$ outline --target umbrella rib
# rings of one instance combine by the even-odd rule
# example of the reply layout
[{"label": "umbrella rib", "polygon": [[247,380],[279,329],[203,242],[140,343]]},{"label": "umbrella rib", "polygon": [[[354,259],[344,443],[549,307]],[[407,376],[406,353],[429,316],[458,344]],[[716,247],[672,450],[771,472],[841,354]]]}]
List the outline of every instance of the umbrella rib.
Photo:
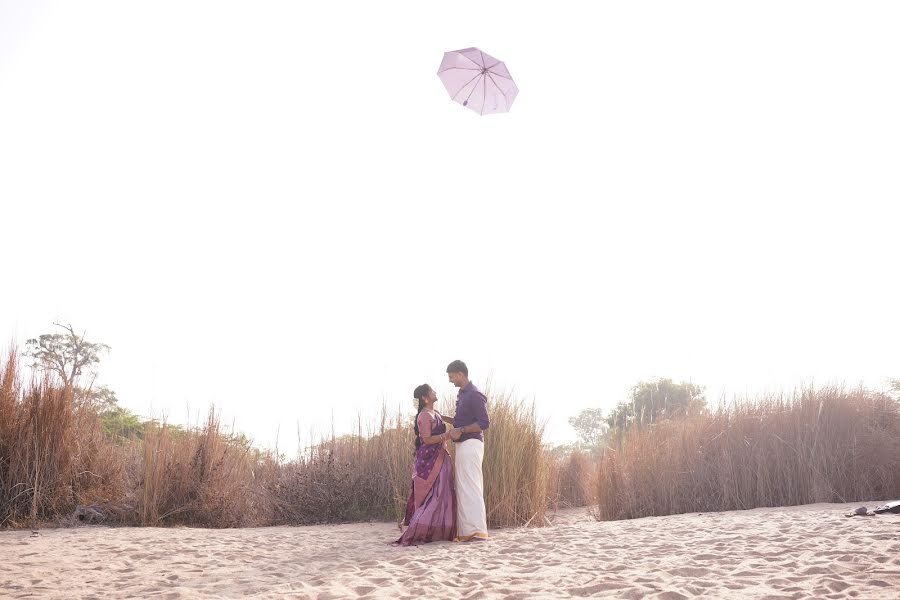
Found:
[{"label": "umbrella rib", "polygon": [[457,69],[458,70],[467,70],[480,71],[481,69],[472,68],[454,67],[449,67],[447,68],[442,70],[437,73],[439,74],[445,72],[449,70]]},{"label": "umbrella rib", "polygon": [[505,102],[507,110],[509,110],[509,104],[508,99],[504,91],[498,86],[496,82],[490,74],[488,76],[497,89],[503,95]]},{"label": "umbrella rib", "polygon": [[480,66],[483,68],[487,68],[485,66],[485,61],[483,52],[480,49],[479,52],[481,56],[482,62]]},{"label": "umbrella rib", "polygon": [[502,77],[511,81],[512,81],[512,78],[490,70],[489,68],[488,70],[489,72],[500,77]]},{"label": "umbrella rib", "polygon": [[[478,63],[464,54],[463,55],[460,51],[459,55],[468,60],[480,68],[484,68],[484,65],[482,65]],[[480,49],[479,52],[481,52]]]},{"label": "umbrella rib", "polygon": [[[470,83],[482,75],[480,73],[471,79],[465,84],[453,95],[451,99],[456,100],[456,96],[470,84],[468,83]],[[470,90],[469,97],[470,97],[472,92]],[[476,86],[473,86],[473,92],[475,87]],[[468,101],[468,97],[467,96],[466,102]],[[477,87],[477,82],[476,85]]]},{"label": "umbrella rib", "polygon": [[480,111],[480,115],[483,116],[483,112],[487,99],[486,88],[486,84],[487,78],[485,75],[482,79],[483,85],[483,94],[482,105]]},{"label": "umbrella rib", "polygon": [[[464,105],[468,107],[468,102],[474,92],[474,91],[477,87],[477,81],[473,86],[469,93],[469,94],[466,99]],[[483,110],[483,105],[484,103],[483,101],[482,108]],[[482,77],[484,76],[482,75],[478,75]]]}]

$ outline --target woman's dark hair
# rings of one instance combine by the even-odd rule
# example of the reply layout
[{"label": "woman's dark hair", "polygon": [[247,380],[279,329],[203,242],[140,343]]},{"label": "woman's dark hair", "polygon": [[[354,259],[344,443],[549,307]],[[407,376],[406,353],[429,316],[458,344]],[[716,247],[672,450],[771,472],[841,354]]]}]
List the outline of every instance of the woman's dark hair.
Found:
[{"label": "woman's dark hair", "polygon": [[468,377],[468,369],[466,365],[463,361],[459,360],[455,360],[449,364],[446,371],[448,373],[459,372],[463,373],[464,376]]},{"label": "woman's dark hair", "polygon": [[415,440],[415,446],[417,450],[422,444],[418,423],[418,417],[424,408],[424,399],[432,389],[428,384],[423,384],[414,389],[414,398],[418,400],[418,407],[414,425],[414,429],[416,437]]}]

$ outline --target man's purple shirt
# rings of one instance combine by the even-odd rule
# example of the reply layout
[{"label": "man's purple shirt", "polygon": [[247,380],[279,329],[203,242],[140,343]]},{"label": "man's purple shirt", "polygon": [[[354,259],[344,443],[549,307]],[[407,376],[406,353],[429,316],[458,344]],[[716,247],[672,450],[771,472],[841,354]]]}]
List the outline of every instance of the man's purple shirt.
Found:
[{"label": "man's purple shirt", "polygon": [[[456,406],[456,410],[453,422],[454,427],[464,427],[476,422],[484,430],[488,429],[490,422],[486,407],[486,397],[470,382],[459,390]],[[483,432],[463,433],[458,441],[461,442],[470,439],[478,439],[483,442]]]}]

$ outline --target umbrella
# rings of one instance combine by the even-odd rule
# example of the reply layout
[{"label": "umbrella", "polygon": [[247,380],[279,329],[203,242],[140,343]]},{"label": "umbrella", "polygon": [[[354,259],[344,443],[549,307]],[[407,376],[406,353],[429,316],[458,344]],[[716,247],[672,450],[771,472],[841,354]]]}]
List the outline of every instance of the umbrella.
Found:
[{"label": "umbrella", "polygon": [[504,63],[475,47],[445,53],[437,74],[453,100],[477,112],[481,115],[502,112],[508,112],[518,92],[518,88],[513,81]]}]

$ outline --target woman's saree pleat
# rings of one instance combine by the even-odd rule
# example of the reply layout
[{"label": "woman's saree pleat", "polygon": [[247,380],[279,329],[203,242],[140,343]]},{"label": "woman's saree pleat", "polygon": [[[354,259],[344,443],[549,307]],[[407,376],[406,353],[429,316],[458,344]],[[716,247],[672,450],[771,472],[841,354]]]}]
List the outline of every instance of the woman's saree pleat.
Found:
[{"label": "woman's saree pleat", "polygon": [[449,457],[447,457],[423,503],[414,511],[409,521],[409,526],[397,542],[404,546],[440,541],[452,541],[456,536],[456,501],[453,482],[453,469]]},{"label": "woman's saree pleat", "polygon": [[[456,501],[453,468],[450,456],[444,442],[434,444],[423,444],[417,449],[409,498],[407,504],[404,522],[408,527],[400,538],[395,543],[406,546],[436,541],[450,541],[456,537]],[[419,415],[419,425],[422,438],[426,438],[432,435],[440,435],[446,432],[446,426],[436,412],[432,418],[426,413]]]}]

